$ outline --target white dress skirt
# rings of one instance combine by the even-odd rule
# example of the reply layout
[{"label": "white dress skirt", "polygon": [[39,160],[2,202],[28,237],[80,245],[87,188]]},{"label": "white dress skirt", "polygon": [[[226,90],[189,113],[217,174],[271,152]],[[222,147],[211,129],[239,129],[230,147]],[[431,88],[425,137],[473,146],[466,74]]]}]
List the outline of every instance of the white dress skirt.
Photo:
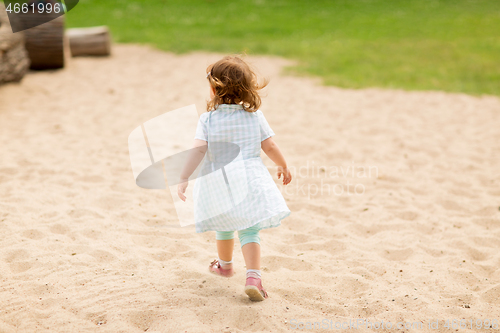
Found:
[{"label": "white dress skirt", "polygon": [[284,199],[267,168],[260,157],[261,149],[261,141],[275,135],[261,111],[251,112],[245,111],[241,105],[229,104],[218,105],[216,110],[202,114],[199,121],[195,138],[208,142],[208,151],[193,189],[195,226],[197,233],[208,231],[234,231],[256,226],[260,229],[264,229],[279,226],[282,220],[291,214]]}]

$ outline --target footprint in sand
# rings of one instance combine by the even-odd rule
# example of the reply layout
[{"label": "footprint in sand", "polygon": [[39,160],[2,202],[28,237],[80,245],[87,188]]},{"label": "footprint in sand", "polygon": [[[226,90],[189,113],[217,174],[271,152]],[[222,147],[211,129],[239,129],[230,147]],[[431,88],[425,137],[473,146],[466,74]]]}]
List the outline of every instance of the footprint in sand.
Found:
[{"label": "footprint in sand", "polygon": [[52,233],[57,234],[65,234],[69,232],[69,228],[63,225],[59,224],[55,224],[51,226],[50,227],[49,229]]},{"label": "footprint in sand", "polygon": [[491,304],[500,305],[500,285],[497,286],[492,288],[484,292],[481,296],[481,297],[484,301],[489,303]]},{"label": "footprint in sand", "polygon": [[150,254],[150,256],[153,260],[160,261],[168,261],[175,257],[175,254],[173,253],[167,252],[161,251],[163,252],[159,252]]},{"label": "footprint in sand", "polygon": [[5,257],[5,261],[9,264],[11,270],[15,273],[20,273],[24,272],[28,270],[33,267],[34,262],[26,261],[32,257],[26,250],[21,249],[19,250],[15,250],[11,252]]},{"label": "footprint in sand", "polygon": [[85,315],[85,318],[90,321],[94,324],[99,326],[107,323],[107,315],[100,312],[95,312],[97,313],[89,313]]},{"label": "footprint in sand", "polygon": [[30,239],[37,240],[41,239],[45,237],[45,234],[35,229],[28,229],[30,230],[26,230],[22,233],[23,237],[29,238]]},{"label": "footprint in sand", "polygon": [[117,260],[117,257],[109,252],[101,250],[98,250],[91,252],[90,255],[97,259],[99,262],[108,263]]},{"label": "footprint in sand", "polygon": [[388,250],[390,249],[385,249],[380,255],[386,259],[393,261],[402,261],[406,260],[412,256],[413,252],[414,251],[410,248],[405,248],[407,249],[394,249]]},{"label": "footprint in sand", "polygon": [[157,318],[161,317],[161,314],[150,310],[146,310],[148,311],[136,311],[128,313],[126,316],[131,324],[142,331],[146,331],[151,327],[155,320]]},{"label": "footprint in sand", "polygon": [[483,261],[488,260],[491,256],[484,253],[476,249],[468,247],[466,247],[465,249],[465,253],[466,251],[468,257],[473,261]]},{"label": "footprint in sand", "polygon": [[282,268],[287,269],[291,271],[309,271],[313,269],[313,265],[311,263],[298,259],[276,256],[263,256],[262,259],[262,266],[266,268],[268,272],[269,271],[276,271]]},{"label": "footprint in sand", "polygon": [[90,229],[87,229],[80,231],[80,233],[87,238],[95,240],[100,239],[102,235],[103,234],[99,231],[94,230]]}]

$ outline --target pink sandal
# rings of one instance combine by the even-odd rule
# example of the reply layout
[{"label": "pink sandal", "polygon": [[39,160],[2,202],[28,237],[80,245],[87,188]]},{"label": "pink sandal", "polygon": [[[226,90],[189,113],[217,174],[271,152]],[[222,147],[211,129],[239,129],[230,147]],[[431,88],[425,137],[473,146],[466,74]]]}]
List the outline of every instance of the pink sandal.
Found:
[{"label": "pink sandal", "polygon": [[218,275],[226,277],[230,277],[234,275],[234,273],[233,268],[227,269],[223,269],[217,259],[216,259],[212,261],[209,267],[209,271]]},{"label": "pink sandal", "polygon": [[251,301],[262,301],[266,298],[268,298],[268,294],[267,293],[263,287],[261,281],[261,279],[250,277],[246,278],[245,292],[249,297]]}]

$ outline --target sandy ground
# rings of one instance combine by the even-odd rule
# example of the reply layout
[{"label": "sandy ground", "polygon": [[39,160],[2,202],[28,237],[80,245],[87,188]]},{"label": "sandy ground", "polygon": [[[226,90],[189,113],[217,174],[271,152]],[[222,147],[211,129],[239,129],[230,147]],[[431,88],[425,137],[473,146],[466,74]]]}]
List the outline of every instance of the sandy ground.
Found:
[{"label": "sandy ground", "polygon": [[[208,264],[216,255],[213,232],[197,235],[192,227],[178,227],[167,190],[143,190],[134,184],[126,142],[130,132],[145,121],[173,109],[195,103],[201,113],[208,94],[204,68],[221,55],[199,53],[179,56],[144,47],[115,45],[113,57],[71,59],[64,71],[30,73],[21,83],[0,86],[0,332],[287,332],[317,320],[326,325],[363,319],[373,322],[408,322],[415,332],[451,332],[444,320],[474,320],[496,319],[500,326],[500,98],[436,92],[411,92],[377,89],[351,90],[320,86],[314,79],[291,77],[280,74],[287,61],[275,58],[250,58],[271,81],[262,108],[290,165],[295,168],[295,179],[283,193],[293,214],[278,228],[262,231],[263,282],[271,297],[263,303],[251,303],[243,292],[245,267],[237,240],[235,246],[235,276],[227,280],[208,273]],[[385,332],[405,332],[409,329],[378,329]],[[439,319],[437,331],[429,328],[428,324]],[[360,323],[357,332],[373,331]]]}]

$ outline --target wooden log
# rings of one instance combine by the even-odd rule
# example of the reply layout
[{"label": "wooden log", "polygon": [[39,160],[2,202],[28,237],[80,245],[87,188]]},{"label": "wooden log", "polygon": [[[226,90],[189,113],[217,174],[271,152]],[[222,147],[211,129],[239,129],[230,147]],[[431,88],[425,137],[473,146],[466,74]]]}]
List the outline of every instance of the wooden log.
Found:
[{"label": "wooden log", "polygon": [[21,16],[25,26],[27,26],[26,21],[33,22],[42,21],[46,21],[48,17],[52,16],[57,18],[24,31],[26,36],[26,48],[28,52],[32,69],[55,69],[64,67],[64,45],[63,41],[64,35],[64,16],[60,16],[54,13],[44,13],[40,14],[35,11],[35,13],[30,12]]},{"label": "wooden log", "polygon": [[109,29],[105,26],[99,26],[99,27],[67,29],[66,34],[69,40],[70,49],[72,57],[77,56],[87,55],[94,56],[105,56],[110,55],[111,49],[111,39]]},{"label": "wooden log", "polygon": [[30,63],[27,51],[24,46],[25,38],[22,32],[13,34],[5,9],[4,4],[0,2],[0,84],[8,82],[16,82],[21,80],[28,70]]}]

